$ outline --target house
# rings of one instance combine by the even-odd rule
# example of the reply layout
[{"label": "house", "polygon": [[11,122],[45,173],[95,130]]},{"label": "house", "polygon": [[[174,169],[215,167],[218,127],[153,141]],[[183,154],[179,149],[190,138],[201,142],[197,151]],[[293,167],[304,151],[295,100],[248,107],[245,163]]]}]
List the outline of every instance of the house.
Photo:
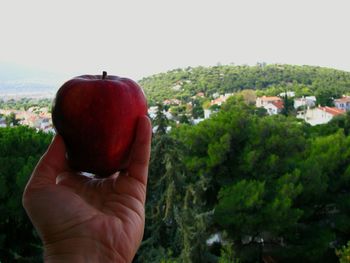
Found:
[{"label": "house", "polygon": [[180,105],[181,103],[181,101],[177,99],[167,99],[163,101],[163,104],[166,105]]},{"label": "house", "polygon": [[278,95],[278,96],[283,97],[287,96],[288,97],[295,97],[295,92],[293,91],[286,91],[288,92],[283,92]]},{"label": "house", "polygon": [[206,119],[210,118],[210,116],[212,112],[210,109],[204,109],[204,118]]},{"label": "house", "polygon": [[309,107],[315,107],[316,103],[316,97],[314,96],[304,96],[306,97],[298,98],[294,99],[294,108],[297,109],[302,106]]},{"label": "house", "polygon": [[204,98],[205,96],[204,92],[198,92],[198,93],[190,98],[194,99],[199,98]]},{"label": "house", "polygon": [[266,112],[270,115],[275,115],[281,113],[284,107],[284,104],[282,100],[277,100],[279,101],[274,101],[267,104],[262,107],[268,111]]},{"label": "house", "polygon": [[39,123],[39,129],[42,130],[47,130],[52,127],[52,124],[51,119],[47,118],[43,118],[45,119],[41,119]]},{"label": "house", "polygon": [[220,106],[225,102],[226,102],[227,99],[233,95],[234,94],[228,93],[227,94],[219,96],[219,97],[213,100],[212,99],[210,105],[213,106],[211,105],[216,105]]},{"label": "house", "polygon": [[218,233],[213,234],[206,240],[206,244],[209,246],[210,246],[216,243],[222,243],[223,241],[222,234],[220,232],[216,232]]},{"label": "house", "polygon": [[217,93],[212,94],[212,97],[215,99],[219,97],[220,95],[220,94],[216,92]]},{"label": "house", "polygon": [[174,119],[174,116],[168,111],[163,111],[163,113],[167,119],[172,120]]},{"label": "house", "polygon": [[7,120],[3,117],[0,117],[0,128],[2,128],[7,126],[6,121]]},{"label": "house", "polygon": [[205,97],[205,96],[204,92],[198,92],[196,95],[196,97]]},{"label": "house", "polygon": [[177,91],[181,90],[183,83],[182,81],[177,81],[172,87],[173,90]]},{"label": "house", "polygon": [[349,111],[350,109],[350,97],[348,96],[343,96],[342,98],[336,99],[334,100],[334,104],[336,108],[341,109],[347,111]]},{"label": "house", "polygon": [[210,104],[211,106],[214,105],[218,105],[220,106],[227,100],[223,97],[219,97],[217,98],[213,100],[212,99]]},{"label": "house", "polygon": [[268,114],[271,115],[279,114],[282,110],[284,107],[284,103],[282,98],[275,96],[265,96],[261,97],[258,97],[256,100],[256,107],[262,107],[266,109]]},{"label": "house", "polygon": [[194,119],[190,122],[193,122],[191,123],[195,125],[203,121],[205,119],[203,118],[197,118],[199,119]]},{"label": "house", "polygon": [[335,107],[329,107],[325,106],[327,107],[319,107],[311,109],[310,108],[305,112],[299,112],[297,116],[297,118],[303,119],[308,123],[313,126],[316,125],[328,123],[331,119],[338,115],[345,114],[345,110],[339,109]]},{"label": "house", "polygon": [[258,97],[256,100],[256,107],[262,107],[266,106],[270,103],[278,101],[283,101],[282,98],[275,96],[261,96],[263,97]]},{"label": "house", "polygon": [[154,119],[155,118],[158,111],[158,106],[152,106],[148,108],[148,114],[151,119]]}]

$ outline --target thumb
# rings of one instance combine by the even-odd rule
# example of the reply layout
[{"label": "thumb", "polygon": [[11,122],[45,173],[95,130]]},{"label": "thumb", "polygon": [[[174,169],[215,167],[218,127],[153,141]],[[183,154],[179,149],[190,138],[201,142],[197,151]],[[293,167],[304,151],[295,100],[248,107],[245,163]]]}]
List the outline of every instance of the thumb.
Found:
[{"label": "thumb", "polygon": [[61,136],[56,134],[52,141],[47,150],[41,158],[38,163],[32,174],[30,179],[26,187],[41,187],[50,184],[56,184],[56,177],[62,172],[70,170],[67,163],[66,154],[66,150],[65,145]]}]

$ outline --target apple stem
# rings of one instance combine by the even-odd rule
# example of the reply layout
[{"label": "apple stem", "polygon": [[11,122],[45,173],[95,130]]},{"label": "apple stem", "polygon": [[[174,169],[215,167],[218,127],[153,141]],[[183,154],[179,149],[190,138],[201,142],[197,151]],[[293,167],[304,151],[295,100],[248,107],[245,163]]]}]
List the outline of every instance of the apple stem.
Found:
[{"label": "apple stem", "polygon": [[106,79],[107,73],[106,71],[103,71],[102,75],[102,79]]}]

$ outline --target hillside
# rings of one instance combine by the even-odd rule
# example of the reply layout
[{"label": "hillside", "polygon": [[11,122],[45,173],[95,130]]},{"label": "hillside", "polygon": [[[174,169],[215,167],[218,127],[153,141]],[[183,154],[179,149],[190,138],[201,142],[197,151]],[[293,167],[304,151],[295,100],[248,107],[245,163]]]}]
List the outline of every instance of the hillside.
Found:
[{"label": "hillside", "polygon": [[189,98],[199,92],[204,92],[207,97],[215,93],[230,93],[246,89],[263,90],[267,91],[272,89],[279,90],[292,89],[297,91],[298,95],[307,95],[311,93],[317,96],[326,98],[331,97],[337,97],[350,92],[350,72],[313,66],[301,66],[273,64],[272,65],[259,64],[255,66],[245,66],[223,65],[208,67],[189,67],[182,69],[177,69],[143,78],[139,82],[144,89],[151,105],[169,98],[175,98],[185,100],[189,100]]}]

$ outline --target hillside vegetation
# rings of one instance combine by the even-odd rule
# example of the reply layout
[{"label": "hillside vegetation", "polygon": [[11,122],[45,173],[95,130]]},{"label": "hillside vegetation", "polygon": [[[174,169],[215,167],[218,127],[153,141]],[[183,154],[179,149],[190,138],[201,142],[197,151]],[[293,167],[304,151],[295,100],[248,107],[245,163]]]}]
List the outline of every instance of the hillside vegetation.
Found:
[{"label": "hillside vegetation", "polygon": [[154,105],[158,102],[162,102],[164,99],[175,98],[186,101],[199,92],[204,92],[208,98],[215,93],[223,94],[236,92],[245,89],[253,89],[272,93],[289,89],[295,90],[299,96],[312,94],[320,98],[320,104],[327,104],[328,99],[334,97],[338,97],[345,93],[350,93],[350,73],[343,71],[327,68],[311,66],[277,65],[271,65],[259,64],[255,66],[244,66],[224,65],[209,67],[188,67],[184,69],[177,69],[144,78],[138,81],[144,89],[149,101],[149,105]]},{"label": "hillside vegetation", "polygon": [[262,262],[262,258],[276,260],[271,262],[338,262],[336,254],[341,255],[349,252],[338,252],[350,239],[350,193],[349,188],[350,184],[350,115],[339,116],[327,124],[313,127],[292,117],[282,115],[266,116],[257,116],[255,106],[246,105],[239,96],[232,96],[216,115],[196,125],[181,125],[167,134],[160,127],[166,123],[159,113],[154,123],[159,125],[153,139],[146,211],[146,226],[144,239],[136,262]]}]

